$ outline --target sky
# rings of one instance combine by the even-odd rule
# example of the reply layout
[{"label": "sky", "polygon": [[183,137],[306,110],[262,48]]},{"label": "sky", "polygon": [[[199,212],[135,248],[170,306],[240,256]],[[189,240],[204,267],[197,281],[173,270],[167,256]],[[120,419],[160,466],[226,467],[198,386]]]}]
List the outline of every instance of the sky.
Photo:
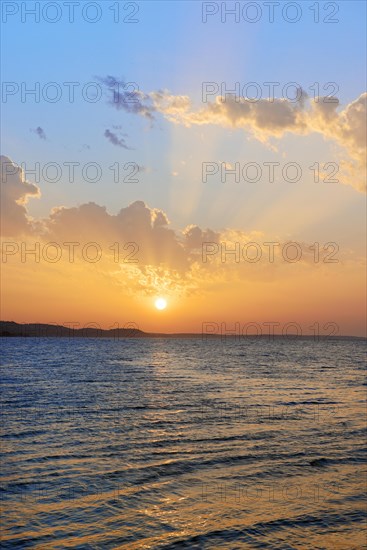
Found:
[{"label": "sky", "polygon": [[[2,114],[1,137],[2,173],[2,319],[20,322],[96,323],[105,328],[133,323],[144,331],[191,332],[232,330],[266,332],[269,323],[276,323],[276,332],[286,331],[295,322],[305,334],[317,330],[325,336],[337,327],[339,334],[364,335],[366,331],[365,291],[366,113],[366,5],[364,1],[332,2],[122,2],[115,1],[85,2],[2,2]],[[167,300],[167,307],[159,312],[153,305],[158,296]]]}]

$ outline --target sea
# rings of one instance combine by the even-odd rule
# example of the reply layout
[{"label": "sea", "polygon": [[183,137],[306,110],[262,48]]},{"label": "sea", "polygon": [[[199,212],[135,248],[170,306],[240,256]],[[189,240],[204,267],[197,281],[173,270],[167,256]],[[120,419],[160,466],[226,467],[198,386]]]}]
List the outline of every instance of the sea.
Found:
[{"label": "sea", "polygon": [[171,549],[312,549],[353,550],[367,548],[366,513],[366,340],[350,338],[317,339],[300,337],[268,338],[255,337],[231,338],[15,338],[1,338],[2,361],[1,366],[1,549]]}]

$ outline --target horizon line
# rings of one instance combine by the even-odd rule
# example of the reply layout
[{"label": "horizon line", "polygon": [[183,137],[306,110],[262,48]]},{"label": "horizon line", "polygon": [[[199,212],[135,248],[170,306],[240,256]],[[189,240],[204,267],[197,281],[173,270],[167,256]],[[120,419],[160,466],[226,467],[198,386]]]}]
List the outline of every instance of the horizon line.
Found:
[{"label": "horizon line", "polygon": [[[93,337],[109,337],[106,333],[114,333],[122,331],[126,334],[130,333],[130,336],[124,336],[128,338],[151,337],[201,337],[202,339],[213,338],[219,338],[223,339],[228,338],[234,339],[238,338],[266,338],[271,339],[272,337],[281,338],[313,338],[316,340],[336,339],[345,338],[367,339],[367,334],[362,336],[358,335],[336,334],[326,335],[311,333],[304,334],[292,333],[261,333],[263,334],[254,333],[246,334],[229,332],[228,334],[224,333],[192,332],[148,332],[134,326],[128,327],[106,328],[108,329],[93,327],[79,327],[81,328],[70,327],[60,324],[55,324],[35,322],[29,323],[19,323],[15,321],[10,321],[0,320],[0,337],[56,337],[60,338],[67,337],[67,334],[50,336],[38,334],[12,334],[7,331],[3,325],[15,325],[20,328],[33,327],[53,329],[56,331],[62,329],[80,338],[89,338],[94,336],[80,334],[84,332],[103,333],[99,336],[97,335]],[[4,331],[9,333],[4,335]],[[113,338],[113,334],[110,337]]]}]

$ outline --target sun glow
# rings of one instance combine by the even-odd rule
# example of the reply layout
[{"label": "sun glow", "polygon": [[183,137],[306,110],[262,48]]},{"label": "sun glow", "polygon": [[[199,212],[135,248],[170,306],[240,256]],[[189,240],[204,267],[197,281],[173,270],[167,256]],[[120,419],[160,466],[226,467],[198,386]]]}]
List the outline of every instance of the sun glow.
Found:
[{"label": "sun glow", "polygon": [[157,298],[155,302],[155,307],[159,310],[163,310],[165,309],[167,305],[167,301],[163,298]]}]

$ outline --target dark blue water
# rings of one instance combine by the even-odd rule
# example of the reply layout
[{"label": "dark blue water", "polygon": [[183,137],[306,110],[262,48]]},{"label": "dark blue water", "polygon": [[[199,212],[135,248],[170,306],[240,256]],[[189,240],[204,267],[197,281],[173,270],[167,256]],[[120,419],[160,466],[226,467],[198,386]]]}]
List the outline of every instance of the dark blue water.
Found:
[{"label": "dark blue water", "polygon": [[269,341],[257,338],[202,341],[198,339],[104,339],[2,338],[2,443],[1,448],[2,548],[155,549],[343,549],[366,549],[366,416],[365,341],[356,339],[318,341],[299,339]]}]

